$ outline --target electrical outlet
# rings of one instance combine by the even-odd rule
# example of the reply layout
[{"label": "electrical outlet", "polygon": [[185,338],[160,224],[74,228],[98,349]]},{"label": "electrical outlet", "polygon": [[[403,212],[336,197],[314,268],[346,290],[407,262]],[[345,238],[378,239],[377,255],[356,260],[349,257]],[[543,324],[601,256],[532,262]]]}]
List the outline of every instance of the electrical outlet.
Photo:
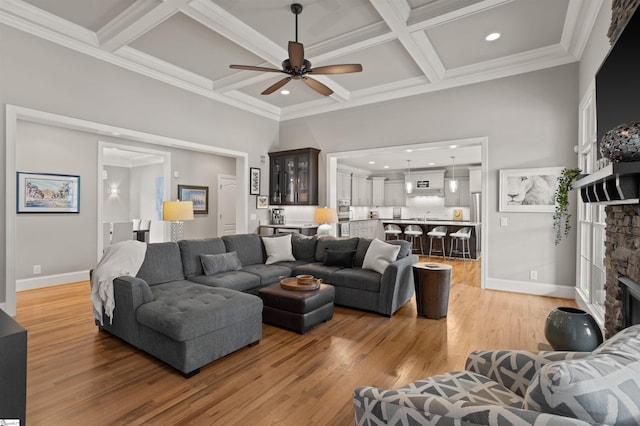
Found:
[{"label": "electrical outlet", "polygon": [[533,280],[537,280],[538,278],[538,271],[536,270],[530,270],[530,279]]},{"label": "electrical outlet", "polygon": [[508,218],[506,217],[501,217],[500,220],[500,226],[504,227],[508,226]]},{"label": "electrical outlet", "polygon": [[41,265],[34,265],[33,268],[33,274],[36,275],[41,274]]}]

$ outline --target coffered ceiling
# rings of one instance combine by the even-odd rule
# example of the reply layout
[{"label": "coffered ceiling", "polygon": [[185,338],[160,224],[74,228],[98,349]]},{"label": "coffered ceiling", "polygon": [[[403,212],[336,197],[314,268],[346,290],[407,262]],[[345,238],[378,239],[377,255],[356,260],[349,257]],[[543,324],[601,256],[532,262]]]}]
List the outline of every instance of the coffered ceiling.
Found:
[{"label": "coffered ceiling", "polygon": [[[282,60],[287,58],[287,41],[295,39],[295,19],[288,0],[0,0],[0,22],[100,59],[209,98],[277,120],[285,120],[469,84],[578,61],[603,0],[298,0],[305,7],[299,18],[299,41],[305,45],[305,56],[315,66],[345,63],[362,63],[362,73],[313,76],[335,92],[329,97],[321,96],[299,81],[292,81],[286,87],[291,93],[285,96],[277,92],[266,96],[259,93],[282,78],[282,74],[232,70],[229,64],[239,64],[280,68]],[[489,43],[484,37],[493,31],[502,34],[498,40]]]}]

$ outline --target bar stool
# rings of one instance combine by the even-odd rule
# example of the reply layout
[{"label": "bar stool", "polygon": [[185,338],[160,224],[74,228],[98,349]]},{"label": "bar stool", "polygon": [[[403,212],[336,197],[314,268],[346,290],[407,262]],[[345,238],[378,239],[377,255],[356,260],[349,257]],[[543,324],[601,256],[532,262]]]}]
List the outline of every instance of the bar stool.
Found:
[{"label": "bar stool", "polygon": [[441,252],[444,260],[446,260],[445,238],[447,234],[447,226],[438,226],[433,228],[430,232],[427,233],[427,236],[429,236],[430,242],[429,249],[429,253],[428,255],[430,260],[432,252],[433,239],[436,238],[440,240],[441,246]]},{"label": "bar stool", "polygon": [[[450,247],[450,257],[452,256],[453,246],[455,241],[455,250],[458,251],[458,241],[462,241],[462,253],[463,261],[466,261],[465,253],[471,260],[470,251],[470,240],[472,229],[471,227],[465,227],[458,230],[457,232],[449,234],[451,238]],[[465,240],[466,242],[466,248],[465,245]]]},{"label": "bar stool", "polygon": [[402,231],[399,225],[393,224],[386,224],[384,232],[385,236],[385,240],[398,239],[400,239],[400,235],[402,234]]},{"label": "bar stool", "polygon": [[420,248],[419,249],[421,254],[424,254],[423,247],[422,238],[423,232],[422,228],[418,225],[409,225],[405,228],[404,232],[406,239],[411,243],[412,247],[412,252],[418,250],[416,246],[416,239],[418,239],[420,244]]}]

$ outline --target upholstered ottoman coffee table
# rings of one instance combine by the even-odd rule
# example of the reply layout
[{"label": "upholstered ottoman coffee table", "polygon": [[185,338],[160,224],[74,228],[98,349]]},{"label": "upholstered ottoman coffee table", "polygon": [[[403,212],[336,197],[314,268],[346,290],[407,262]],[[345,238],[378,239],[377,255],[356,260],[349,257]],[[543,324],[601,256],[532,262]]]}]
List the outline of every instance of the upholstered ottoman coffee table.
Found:
[{"label": "upholstered ottoman coffee table", "polygon": [[280,283],[275,283],[259,290],[259,295],[263,301],[263,323],[273,325],[304,334],[319,323],[328,321],[333,317],[335,290],[333,286],[326,284],[321,284],[317,290],[303,291],[289,290],[281,287]]}]

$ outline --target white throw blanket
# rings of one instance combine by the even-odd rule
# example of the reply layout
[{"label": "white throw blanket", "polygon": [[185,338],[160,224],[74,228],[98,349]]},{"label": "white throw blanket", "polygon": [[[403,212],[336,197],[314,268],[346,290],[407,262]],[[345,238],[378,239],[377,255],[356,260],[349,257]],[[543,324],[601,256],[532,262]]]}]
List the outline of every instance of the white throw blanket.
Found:
[{"label": "white throw blanket", "polygon": [[144,260],[146,252],[146,244],[135,240],[127,240],[112,245],[107,249],[99,263],[93,271],[91,282],[91,299],[93,303],[93,309],[94,317],[103,325],[102,311],[109,317],[111,323],[113,319],[113,312],[115,305],[113,286],[113,280],[118,277],[127,275],[131,276],[135,276],[139,270]]}]

